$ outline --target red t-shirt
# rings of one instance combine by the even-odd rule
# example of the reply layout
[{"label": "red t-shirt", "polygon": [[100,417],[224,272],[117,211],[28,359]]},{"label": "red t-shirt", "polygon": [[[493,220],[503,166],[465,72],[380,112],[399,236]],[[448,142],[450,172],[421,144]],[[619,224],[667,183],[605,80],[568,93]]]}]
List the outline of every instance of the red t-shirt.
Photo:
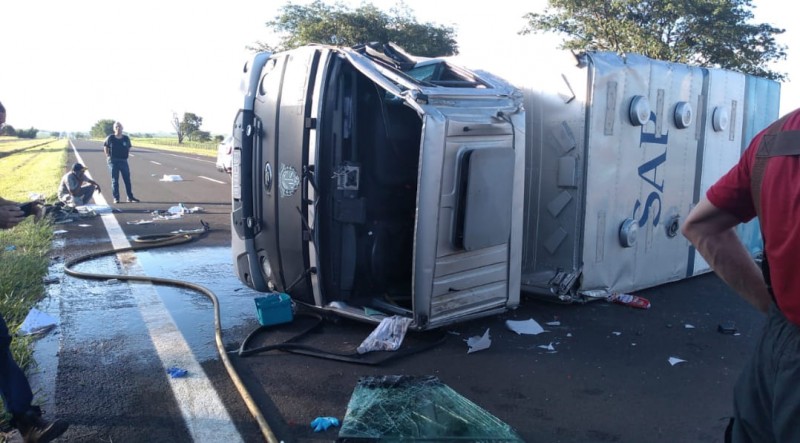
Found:
[{"label": "red t-shirt", "polygon": [[[767,163],[764,173],[761,195],[762,217],[759,221],[766,240],[766,249],[769,260],[771,282],[777,303],[784,315],[796,325],[800,325],[800,270],[797,265],[800,261],[800,156],[772,157]],[[764,133],[764,130],[753,139],[737,165],[732,169],[707,191],[707,198],[716,207],[736,216],[741,222],[746,222],[756,216],[751,190],[750,178],[756,152]],[[800,130],[800,109],[794,111],[783,126],[783,130]]]}]

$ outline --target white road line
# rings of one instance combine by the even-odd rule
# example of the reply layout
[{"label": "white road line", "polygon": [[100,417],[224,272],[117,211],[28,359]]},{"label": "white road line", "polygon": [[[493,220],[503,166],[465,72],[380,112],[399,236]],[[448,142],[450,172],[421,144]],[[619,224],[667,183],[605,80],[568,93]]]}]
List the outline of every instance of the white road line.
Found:
[{"label": "white road line", "polygon": [[[219,441],[229,443],[244,442],[235,426],[222,401],[176,325],[173,318],[153,286],[145,284],[130,284],[130,288],[151,337],[152,342],[164,369],[162,373],[171,388],[193,440],[198,442]],[[131,246],[112,212],[100,215],[114,248],[123,248]],[[135,258],[135,253],[128,252],[118,255],[120,261],[128,266],[130,271],[140,275],[144,273]],[[174,366],[188,370],[189,377],[172,378],[167,375],[167,369]],[[108,204],[100,193],[96,193],[93,198],[98,205]],[[74,145],[69,141],[79,163],[85,164]]]},{"label": "white road line", "polygon": [[162,165],[161,163],[154,161],[151,160],[150,162],[157,165]]},{"label": "white road line", "polygon": [[226,182],[225,182],[207,177],[203,176],[198,176],[198,177],[203,179],[221,184],[226,184]]}]

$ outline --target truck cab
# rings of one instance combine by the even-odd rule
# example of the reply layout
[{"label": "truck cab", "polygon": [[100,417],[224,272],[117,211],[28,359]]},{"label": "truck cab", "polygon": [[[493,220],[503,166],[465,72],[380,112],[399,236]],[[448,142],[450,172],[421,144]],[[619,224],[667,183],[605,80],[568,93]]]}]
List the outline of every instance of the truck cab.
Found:
[{"label": "truck cab", "polygon": [[390,315],[412,318],[411,329],[423,330],[505,311],[519,304],[525,152],[525,117],[521,92],[505,81],[486,72],[470,71],[442,59],[413,57],[393,44],[370,44],[351,48],[311,45],[284,52],[255,54],[244,67],[242,87],[243,105],[235,118],[232,166],[232,252],[239,280],[255,290],[285,292],[298,303],[376,324]]}]

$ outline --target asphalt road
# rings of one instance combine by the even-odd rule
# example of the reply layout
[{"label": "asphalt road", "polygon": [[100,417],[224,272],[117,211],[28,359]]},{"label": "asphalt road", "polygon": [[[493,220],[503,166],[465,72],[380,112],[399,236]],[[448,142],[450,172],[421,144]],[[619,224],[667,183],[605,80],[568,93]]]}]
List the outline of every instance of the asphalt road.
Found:
[{"label": "asphalt road", "polygon": [[[444,332],[444,342],[434,348],[375,366],[347,363],[281,352],[267,352],[245,357],[229,354],[277,437],[285,441],[334,441],[337,429],[314,433],[309,423],[321,415],[342,418],[360,377],[387,375],[436,376],[449,387],[514,428],[525,442],[720,442],[731,408],[731,389],[763,326],[763,318],[710,274],[639,292],[653,303],[649,311],[596,301],[585,305],[560,305],[524,296],[521,307],[498,316],[465,323],[437,332],[408,334],[405,346],[430,342]],[[211,304],[202,296],[184,290],[136,284],[77,279],[63,275],[43,309],[59,318],[59,327],[39,343],[36,357],[43,365],[37,380],[48,415],[55,413],[73,424],[61,441],[91,442],[150,441],[264,441],[255,423],[222,366],[213,345]],[[213,227],[209,236],[187,245],[136,253],[136,257],[105,258],[81,265],[94,272],[135,272],[193,281],[212,289],[220,299],[225,347],[233,351],[257,327],[252,292],[239,285],[229,263],[229,176],[215,171],[213,159],[136,149],[131,162],[135,194],[141,203],[112,205],[122,236],[196,228],[201,218]],[[112,246],[101,216],[66,224],[53,273],[71,257]],[[304,342],[320,350],[351,352],[373,328],[344,320],[323,322],[322,333],[311,334]],[[103,196],[110,201],[107,169],[98,143],[78,142],[77,151],[103,188]],[[251,348],[279,342],[309,323],[299,316],[294,323],[254,336]],[[127,224],[151,218],[152,210],[163,210],[179,202],[204,209],[176,220],[160,220],[145,224]],[[538,321],[548,331],[538,335],[518,335],[507,328],[506,319]],[[489,329],[490,348],[468,354],[467,338],[482,335]],[[171,378],[165,370],[174,364],[189,369],[188,378]],[[721,334],[717,329],[721,322],[735,322],[737,335]],[[181,174],[181,182],[158,181],[165,175]],[[414,412],[399,407],[393,414],[400,419]]]}]

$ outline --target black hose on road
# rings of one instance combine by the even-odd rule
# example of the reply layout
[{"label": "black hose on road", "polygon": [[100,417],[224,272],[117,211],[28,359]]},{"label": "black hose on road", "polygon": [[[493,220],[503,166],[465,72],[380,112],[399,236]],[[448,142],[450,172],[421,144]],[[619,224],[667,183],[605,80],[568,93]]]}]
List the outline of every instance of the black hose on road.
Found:
[{"label": "black hose on road", "polygon": [[256,420],[265,439],[269,443],[275,443],[279,442],[229,359],[223,343],[218,299],[212,291],[200,285],[180,280],[156,277],[129,275],[101,274],[76,271],[72,267],[80,263],[101,257],[127,252],[183,244],[205,235],[210,229],[207,223],[201,221],[203,228],[193,231],[164,234],[153,234],[135,237],[133,241],[139,245],[116,249],[109,249],[90,253],[68,260],[65,264],[64,272],[68,275],[83,279],[106,280],[114,279],[149,283],[153,284],[191,289],[204,295],[211,300],[214,309],[215,337],[217,349],[224,366],[250,412]]}]

